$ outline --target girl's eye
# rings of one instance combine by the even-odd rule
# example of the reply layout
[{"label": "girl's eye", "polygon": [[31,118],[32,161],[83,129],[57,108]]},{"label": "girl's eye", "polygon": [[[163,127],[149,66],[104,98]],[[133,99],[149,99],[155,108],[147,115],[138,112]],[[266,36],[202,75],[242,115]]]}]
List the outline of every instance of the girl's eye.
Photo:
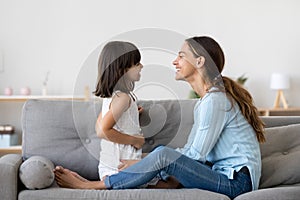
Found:
[{"label": "girl's eye", "polygon": [[136,66],[139,66],[140,64],[141,63],[137,63]]}]

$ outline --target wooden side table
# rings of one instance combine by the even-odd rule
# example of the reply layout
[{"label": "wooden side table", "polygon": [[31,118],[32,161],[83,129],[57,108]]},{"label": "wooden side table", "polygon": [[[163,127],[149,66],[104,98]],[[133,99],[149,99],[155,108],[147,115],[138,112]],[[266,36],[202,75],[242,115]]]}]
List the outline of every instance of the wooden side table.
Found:
[{"label": "wooden side table", "polygon": [[294,108],[285,108],[287,109],[283,108],[262,108],[258,109],[260,115],[263,116],[300,116],[300,108],[296,108],[296,107]]},{"label": "wooden side table", "polygon": [[0,148],[0,157],[7,154],[22,154],[22,147],[21,145],[19,146],[13,146],[2,148]]}]

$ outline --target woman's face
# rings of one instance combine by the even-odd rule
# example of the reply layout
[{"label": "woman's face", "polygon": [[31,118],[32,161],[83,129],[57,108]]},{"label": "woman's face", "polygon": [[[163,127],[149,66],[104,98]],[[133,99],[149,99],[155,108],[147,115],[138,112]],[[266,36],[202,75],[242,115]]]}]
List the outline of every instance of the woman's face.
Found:
[{"label": "woman's face", "polygon": [[187,43],[188,42],[184,42],[184,43],[181,48],[181,49],[178,54],[177,58],[173,61],[173,65],[175,65],[176,70],[176,74],[175,79],[178,80],[186,80],[190,77],[197,71],[196,68],[196,63],[197,61],[190,49],[190,48]]}]

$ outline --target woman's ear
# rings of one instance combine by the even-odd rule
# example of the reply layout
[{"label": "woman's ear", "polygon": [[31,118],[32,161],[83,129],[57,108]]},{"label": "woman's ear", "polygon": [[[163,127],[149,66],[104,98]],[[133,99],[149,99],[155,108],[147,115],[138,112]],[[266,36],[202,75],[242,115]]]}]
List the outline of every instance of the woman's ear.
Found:
[{"label": "woman's ear", "polygon": [[196,57],[196,64],[197,68],[202,68],[200,67],[204,66],[205,61],[205,57],[201,56],[200,55],[197,59]]}]

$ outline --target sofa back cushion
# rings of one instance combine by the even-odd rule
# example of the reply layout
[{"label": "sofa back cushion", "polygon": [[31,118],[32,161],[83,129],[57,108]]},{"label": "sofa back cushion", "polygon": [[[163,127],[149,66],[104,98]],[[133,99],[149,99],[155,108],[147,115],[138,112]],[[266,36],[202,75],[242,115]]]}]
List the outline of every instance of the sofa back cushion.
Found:
[{"label": "sofa back cushion", "polygon": [[264,188],[269,187],[280,185],[286,185],[300,183],[300,124],[296,124],[292,125],[278,127],[266,128],[266,143],[261,144],[262,164],[262,175],[260,181],[260,188]]},{"label": "sofa back cushion", "polygon": [[141,105],[144,109],[144,111],[140,117],[140,123],[146,142],[143,148],[143,152],[149,152],[158,145],[165,145],[174,148],[179,147],[183,147],[186,142],[194,121],[193,120],[193,114],[194,106],[197,100],[156,100],[154,101],[139,101],[139,105]]},{"label": "sofa back cushion", "polygon": [[88,179],[98,179],[97,169],[100,147],[99,142],[94,129],[96,120],[102,104],[98,102],[93,103],[89,102],[63,101],[39,100],[29,100],[24,104],[22,116],[22,125],[23,137],[22,148],[23,160],[35,155],[43,156],[51,160],[56,165],[61,165],[78,172]]}]

